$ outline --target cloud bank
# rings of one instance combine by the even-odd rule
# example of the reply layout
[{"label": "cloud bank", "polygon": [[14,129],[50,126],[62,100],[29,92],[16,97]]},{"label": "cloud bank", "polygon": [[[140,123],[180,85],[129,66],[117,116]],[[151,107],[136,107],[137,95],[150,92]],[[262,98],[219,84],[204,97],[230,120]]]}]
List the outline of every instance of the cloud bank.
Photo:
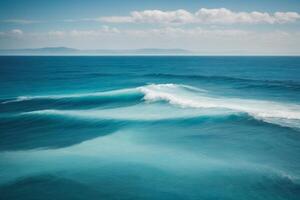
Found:
[{"label": "cloud bank", "polygon": [[259,12],[255,11],[251,12],[235,12],[225,8],[210,9],[204,8],[200,8],[197,12],[193,13],[182,9],[171,11],[152,10],[136,11],[131,12],[129,16],[111,16],[101,17],[93,20],[109,23],[147,23],[170,24],[189,24],[193,23],[200,24],[278,24],[289,23],[294,22],[300,19],[300,14],[296,12],[274,12],[276,13]]}]

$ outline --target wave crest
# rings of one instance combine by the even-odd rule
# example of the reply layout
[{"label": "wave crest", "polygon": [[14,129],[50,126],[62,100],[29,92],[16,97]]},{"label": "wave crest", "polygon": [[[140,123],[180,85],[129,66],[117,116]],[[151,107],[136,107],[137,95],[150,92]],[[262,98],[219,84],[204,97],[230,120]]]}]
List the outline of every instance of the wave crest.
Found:
[{"label": "wave crest", "polygon": [[144,94],[144,100],[150,102],[161,101],[165,101],[171,104],[185,108],[187,107],[192,108],[214,108],[227,109],[246,113],[258,119],[265,121],[265,122],[277,124],[283,126],[296,127],[300,127],[300,106],[295,104],[291,104],[268,101],[247,99],[233,98],[229,98],[214,96],[209,95],[206,91],[200,90],[194,90],[192,91],[186,90],[186,86],[177,85],[173,84],[162,84],[158,85],[151,85],[139,88]]},{"label": "wave crest", "polygon": [[[180,108],[201,109],[216,109],[222,111],[231,111],[245,113],[259,120],[263,120],[265,122],[288,127],[300,128],[300,105],[287,103],[262,100],[235,98],[227,98],[227,97],[211,95],[207,90],[187,85],[175,84],[169,83],[167,84],[151,84],[134,88],[115,90],[105,92],[101,92],[80,94],[61,95],[39,96],[24,96],[8,101],[1,103],[6,103],[26,101],[37,99],[53,99],[86,98],[95,97],[100,98],[110,96],[116,98],[120,98],[125,95],[136,94],[140,96],[145,102],[150,103],[161,101],[166,102],[172,105]],[[50,106],[48,110],[53,110]],[[142,108],[139,112],[143,112]]]}]

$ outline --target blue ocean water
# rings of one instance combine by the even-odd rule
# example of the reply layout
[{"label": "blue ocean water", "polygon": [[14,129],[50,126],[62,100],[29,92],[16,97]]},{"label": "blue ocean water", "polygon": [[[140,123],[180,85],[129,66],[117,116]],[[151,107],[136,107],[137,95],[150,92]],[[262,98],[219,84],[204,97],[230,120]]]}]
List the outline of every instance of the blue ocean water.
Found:
[{"label": "blue ocean water", "polygon": [[300,57],[234,57],[148,56],[56,57],[52,56],[31,57],[1,56],[0,61],[0,199],[171,199],[184,199],[279,200],[293,200],[300,199]]}]

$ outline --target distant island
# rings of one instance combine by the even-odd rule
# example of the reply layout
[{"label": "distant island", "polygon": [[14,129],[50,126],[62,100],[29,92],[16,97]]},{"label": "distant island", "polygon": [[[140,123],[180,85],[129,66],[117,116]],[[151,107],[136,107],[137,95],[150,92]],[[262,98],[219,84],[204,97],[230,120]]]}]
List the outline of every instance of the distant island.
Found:
[{"label": "distant island", "polygon": [[188,50],[182,49],[167,49],[153,48],[135,49],[113,50],[108,49],[88,50],[82,50],[73,48],[63,47],[46,47],[42,48],[38,48],[18,49],[1,49],[0,51],[0,55],[179,55],[192,54],[193,52]]}]

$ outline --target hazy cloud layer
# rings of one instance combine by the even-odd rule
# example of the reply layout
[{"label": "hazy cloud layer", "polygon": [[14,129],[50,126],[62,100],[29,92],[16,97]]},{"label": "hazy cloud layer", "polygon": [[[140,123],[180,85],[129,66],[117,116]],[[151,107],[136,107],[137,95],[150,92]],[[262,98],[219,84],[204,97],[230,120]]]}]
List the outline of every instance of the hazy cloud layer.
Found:
[{"label": "hazy cloud layer", "polygon": [[68,31],[60,30],[56,30],[45,32],[27,32],[17,29],[0,33],[0,39],[3,45],[10,38],[8,46],[13,49],[16,46],[20,48],[51,46],[65,46],[84,49],[123,49],[146,48],[180,48],[192,50],[198,53],[211,54],[300,54],[299,46],[300,40],[300,31],[268,31],[264,32],[249,31],[234,29],[200,28],[202,27],[191,28],[171,27],[144,29],[119,29],[107,26],[104,26],[99,29],[89,30],[80,30],[76,29]]},{"label": "hazy cloud layer", "polygon": [[1,20],[1,22],[5,23],[20,24],[29,24],[40,23],[40,21],[33,20],[21,19],[8,19],[4,20]]}]

